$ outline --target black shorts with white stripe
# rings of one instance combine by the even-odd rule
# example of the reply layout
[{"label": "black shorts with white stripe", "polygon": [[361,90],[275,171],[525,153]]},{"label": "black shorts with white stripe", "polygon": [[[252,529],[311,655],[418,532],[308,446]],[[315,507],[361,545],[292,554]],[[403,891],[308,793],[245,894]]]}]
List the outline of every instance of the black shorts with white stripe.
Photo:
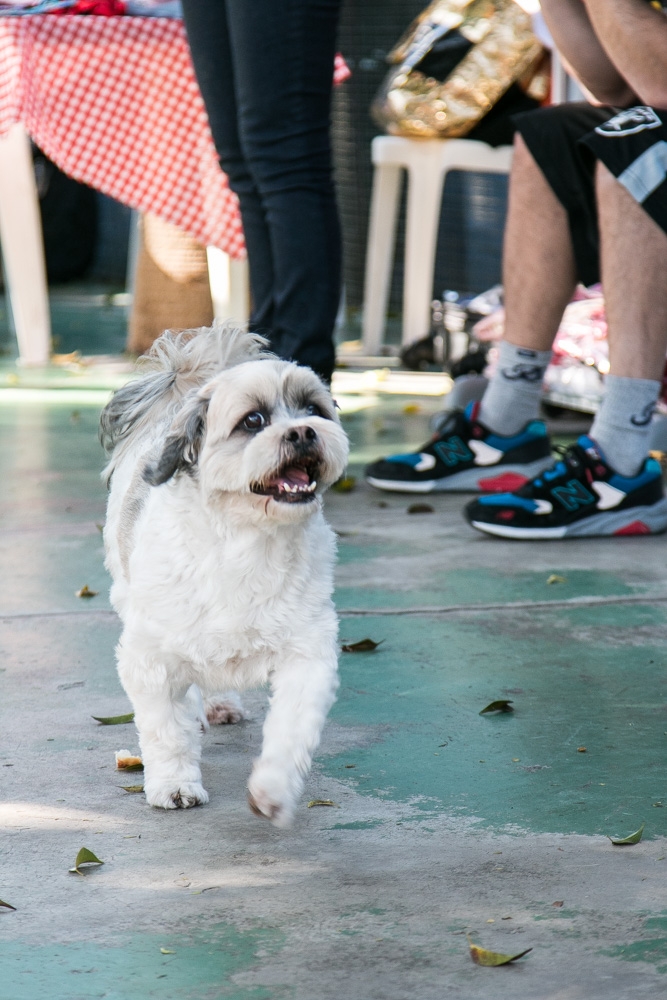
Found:
[{"label": "black shorts with white stripe", "polygon": [[637,106],[620,112],[582,138],[581,142],[590,152],[594,160],[600,160],[663,230],[667,233],[667,111],[644,106]]},{"label": "black shorts with white stripe", "polygon": [[514,119],[517,129],[554,192],[567,211],[579,280],[588,285],[599,281],[599,238],[594,179],[596,161],[602,162],[661,228],[667,231],[667,111],[643,106],[624,109],[594,107],[583,102],[560,105],[518,115]]}]

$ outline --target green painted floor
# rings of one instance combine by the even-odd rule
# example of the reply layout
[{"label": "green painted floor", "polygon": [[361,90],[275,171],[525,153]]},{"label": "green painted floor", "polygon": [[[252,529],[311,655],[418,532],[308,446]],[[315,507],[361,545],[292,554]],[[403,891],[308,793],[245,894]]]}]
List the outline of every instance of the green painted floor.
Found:
[{"label": "green painted floor", "polygon": [[[433,513],[408,514],[411,498],[374,492],[360,480],[364,460],[424,441],[439,398],[366,391],[337,393],[352,446],[353,492],[329,494],[326,513],[341,537],[336,596],[343,640],[383,640],[375,653],[341,655],[341,687],[293,830],[277,831],[249,813],[244,785],[259,745],[266,695],[248,696],[249,721],[207,734],[203,766],[211,804],[188,812],[160,813],[120,787],[141,778],[118,776],[113,752],[137,745],[132,727],[99,727],[91,717],[130,711],[113,668],[119,625],[109,606],[100,530],[106,504],[95,428],[109,385],[123,375],[107,369],[68,382],[52,372],[23,389],[6,363],[0,395],[0,699],[1,711],[0,897],[17,910],[0,909],[0,1000],[282,1000],[471,1000],[596,1000],[662,997],[667,989],[667,676],[667,537],[517,544],[483,537],[462,522],[460,496],[429,498]],[[511,953],[533,948],[526,958],[507,968],[479,968],[469,958],[466,934],[488,948]],[[68,872],[83,845],[106,862],[83,877]],[[480,716],[483,706],[498,698],[512,699],[514,713]],[[619,849],[606,838],[633,833],[644,822],[642,843]],[[74,593],[85,584],[100,593],[86,603]],[[333,800],[335,807],[306,808],[311,799]]]}]

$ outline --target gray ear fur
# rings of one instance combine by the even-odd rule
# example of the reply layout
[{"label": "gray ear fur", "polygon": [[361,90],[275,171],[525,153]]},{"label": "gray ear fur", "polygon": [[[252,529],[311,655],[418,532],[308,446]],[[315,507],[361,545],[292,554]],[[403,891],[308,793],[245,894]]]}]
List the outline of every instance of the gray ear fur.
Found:
[{"label": "gray ear fur", "polygon": [[179,471],[192,472],[197,463],[204,437],[207,413],[210,397],[197,394],[193,401],[186,405],[176,418],[164,443],[163,449],[155,464],[147,465],[143,473],[143,477],[151,486],[157,486],[166,482]]}]

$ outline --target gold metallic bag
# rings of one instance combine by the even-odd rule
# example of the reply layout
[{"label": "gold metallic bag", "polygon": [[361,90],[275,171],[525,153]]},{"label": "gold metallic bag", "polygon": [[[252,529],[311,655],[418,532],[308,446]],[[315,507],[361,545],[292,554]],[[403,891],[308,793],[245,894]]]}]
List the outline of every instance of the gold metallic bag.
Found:
[{"label": "gold metallic bag", "polygon": [[372,106],[374,120],[388,133],[424,138],[465,136],[488,112],[513,83],[530,75],[541,61],[544,50],[533,33],[529,15],[513,0],[436,0],[421,13],[386,59],[393,65]]}]

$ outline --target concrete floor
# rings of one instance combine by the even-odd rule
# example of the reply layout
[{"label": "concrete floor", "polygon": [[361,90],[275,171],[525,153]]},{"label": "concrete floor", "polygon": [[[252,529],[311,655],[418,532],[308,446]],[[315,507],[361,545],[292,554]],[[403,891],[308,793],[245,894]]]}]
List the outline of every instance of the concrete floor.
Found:
[{"label": "concrete floor", "polygon": [[[0,389],[0,669],[1,701],[0,897],[17,910],[0,909],[0,1000],[281,1000],[477,1000],[597,1000],[662,997],[667,987],[667,675],[663,650],[667,620],[667,537],[517,544],[486,538],[467,528],[460,515],[462,496],[427,498],[433,513],[408,514],[410,498],[373,492],[359,480],[353,492],[329,494],[326,512],[341,538],[336,594],[343,638],[384,640],[375,653],[341,655],[342,685],[293,829],[281,833],[248,812],[244,787],[259,741],[266,700],[262,691],[247,698],[250,718],[239,726],[218,728],[206,737],[203,770],[211,804],[188,812],[159,813],[120,787],[142,779],[115,771],[114,751],[137,746],[133,727],[99,727],[91,718],[130,711],[113,666],[119,626],[109,607],[100,531],[105,502],[96,426],[104,389],[21,389]],[[358,475],[365,460],[427,438],[427,420],[440,400],[365,392],[338,394],[353,446],[351,471]],[[471,962],[465,933],[487,948],[510,953],[534,949],[515,966],[482,969]],[[82,845],[106,862],[83,877],[67,873]],[[480,709],[498,697],[514,700],[512,715],[479,716]],[[638,846],[613,847],[606,835],[629,835],[644,822],[646,835]],[[100,594],[87,602],[74,595],[85,583]],[[308,808],[311,799],[331,799],[337,806]]]}]

